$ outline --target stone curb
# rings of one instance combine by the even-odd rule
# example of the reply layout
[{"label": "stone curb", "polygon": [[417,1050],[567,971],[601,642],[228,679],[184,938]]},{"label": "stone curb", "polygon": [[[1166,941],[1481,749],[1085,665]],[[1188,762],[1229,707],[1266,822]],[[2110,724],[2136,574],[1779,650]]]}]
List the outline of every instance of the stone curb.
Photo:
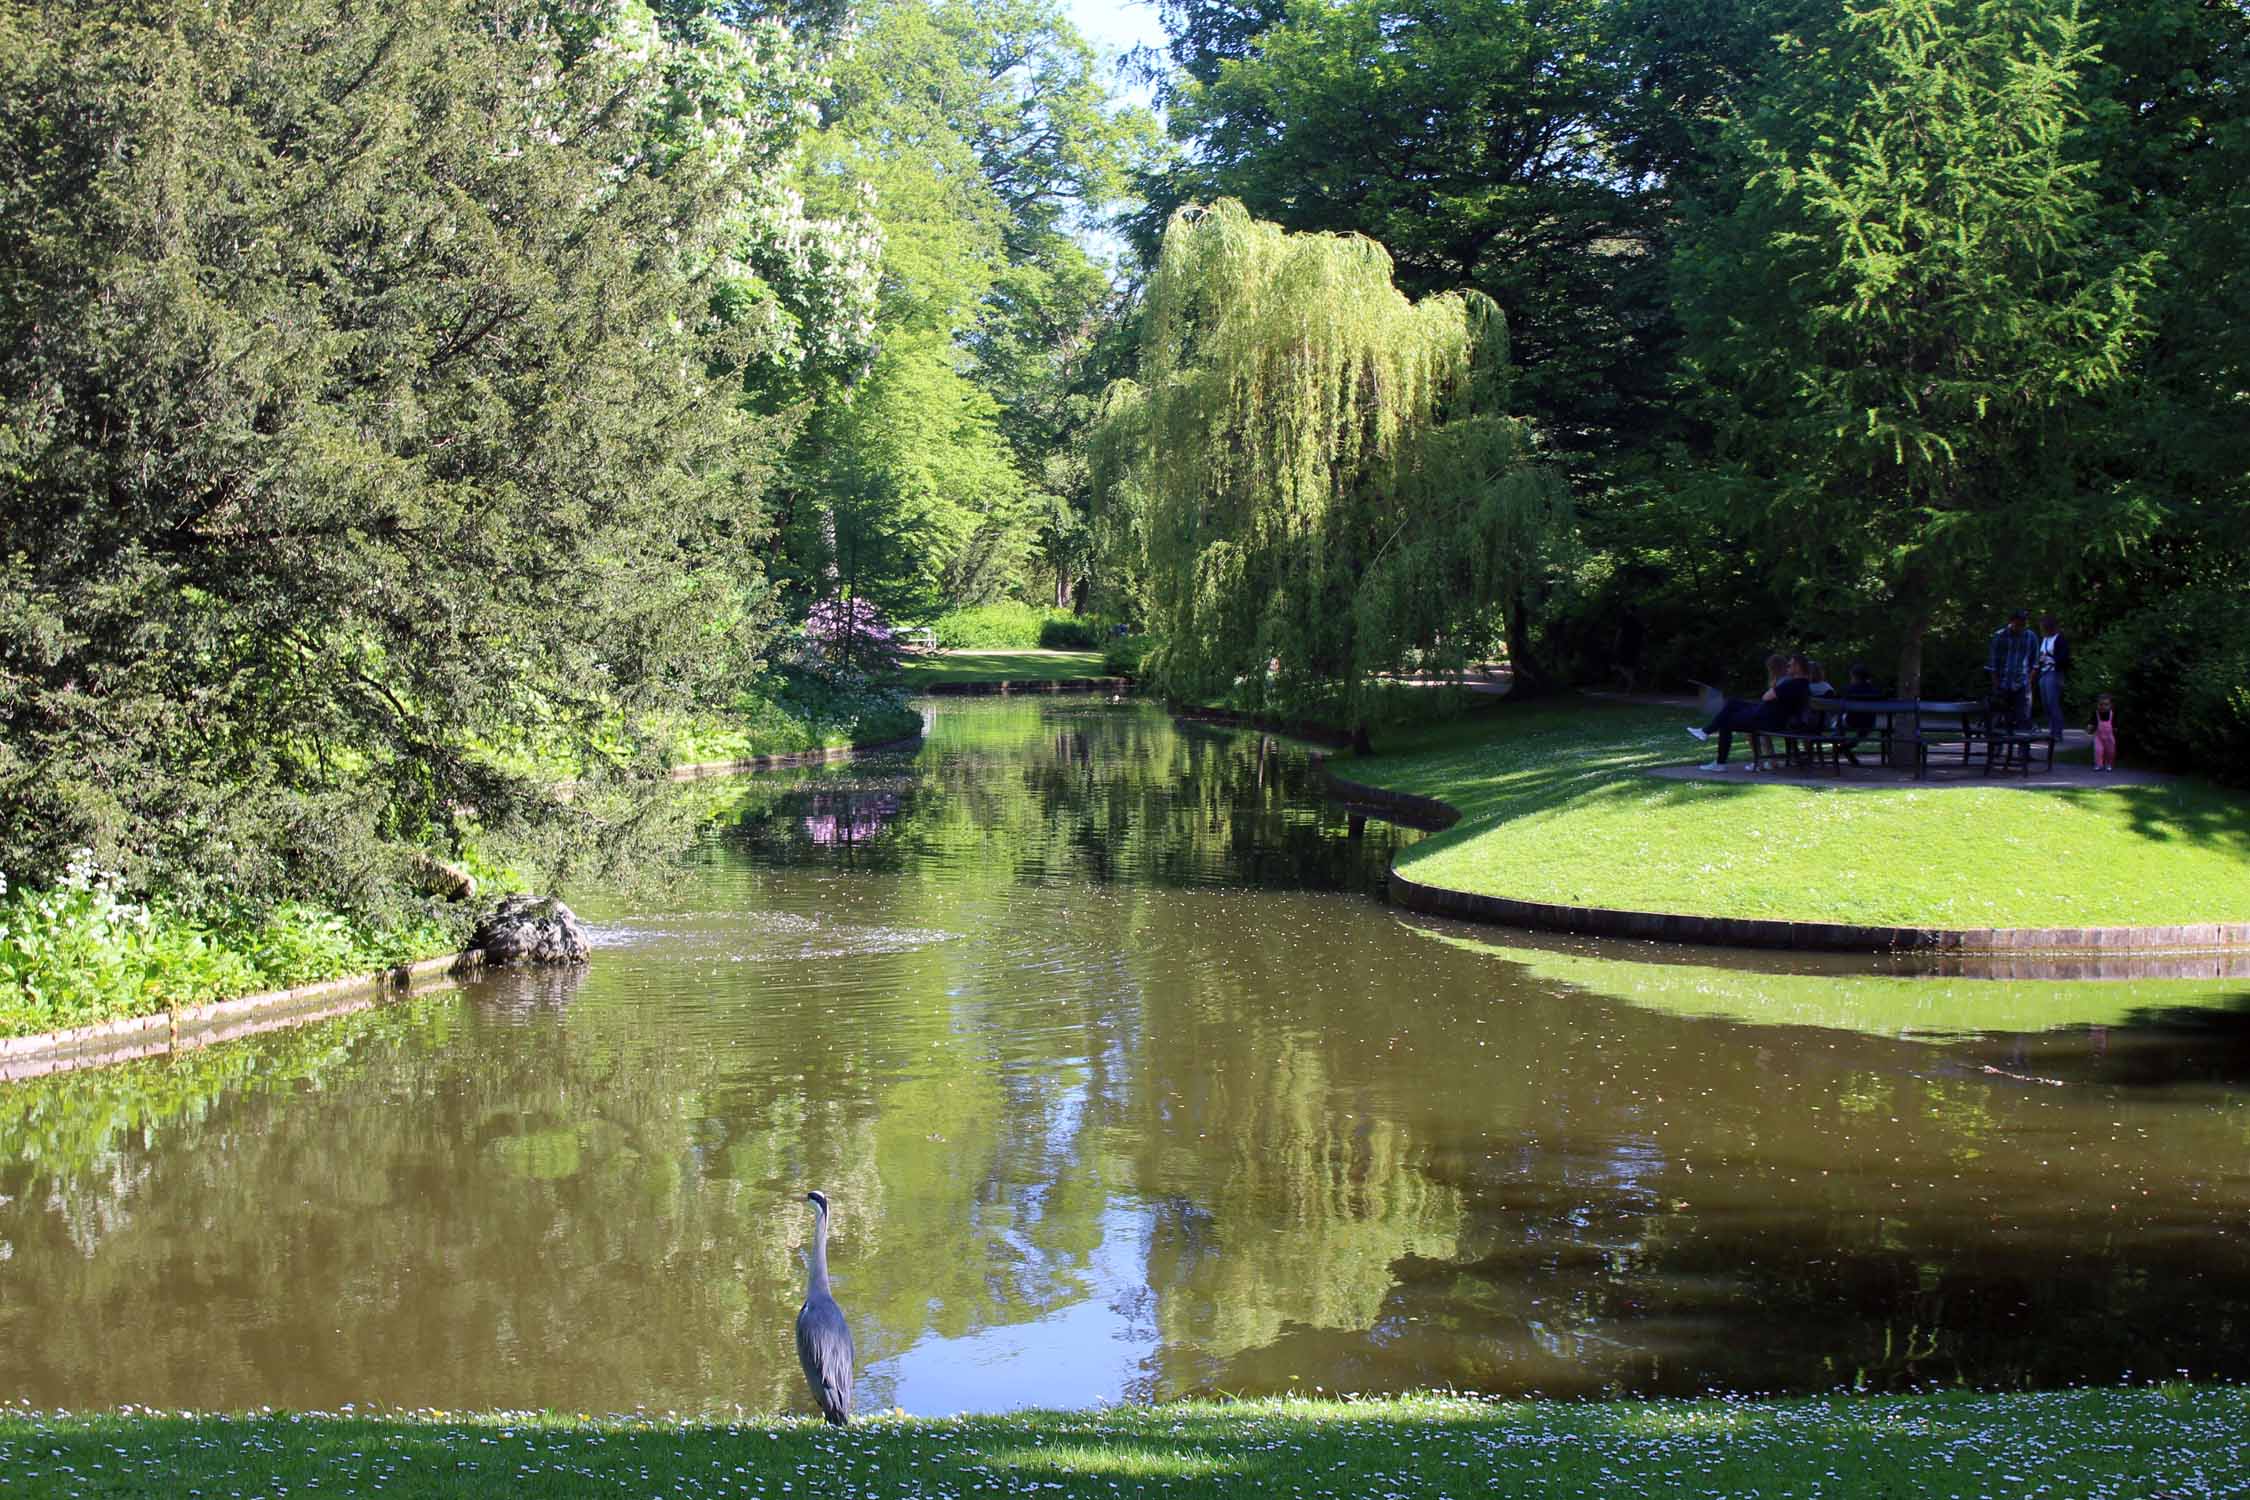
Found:
[{"label": "stone curb", "polygon": [[[2250,948],[2250,922],[2122,926],[1960,929],[1721,917],[1535,902],[1468,892],[1417,881],[1401,873],[1394,860],[1387,882],[1392,903],[1420,913],[1567,934],[1737,947],[1868,953],[2064,953],[2087,954],[2190,952]],[[1395,820],[1428,829],[1443,829],[1460,820],[1458,810],[1440,800],[1368,785],[1336,775],[1323,761],[1322,772],[1329,788],[1346,802],[1399,814]]]},{"label": "stone curb", "polygon": [[[241,1035],[356,1009],[390,995],[437,987],[432,981],[449,982],[483,967],[483,950],[470,949],[388,969],[143,1016],[90,1024],[41,1034],[0,1039],[0,1082],[204,1045]],[[292,1013],[323,1000],[356,1001],[360,1003],[326,1007],[301,1015]]]}]

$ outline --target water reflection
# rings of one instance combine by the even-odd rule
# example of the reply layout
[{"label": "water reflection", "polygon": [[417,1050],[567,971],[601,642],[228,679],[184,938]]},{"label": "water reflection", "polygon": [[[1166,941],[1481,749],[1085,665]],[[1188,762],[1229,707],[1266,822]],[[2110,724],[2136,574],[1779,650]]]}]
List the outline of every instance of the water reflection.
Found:
[{"label": "water reflection", "polygon": [[749,783],[662,908],[604,912],[603,949],[585,976],[493,976],[469,990],[166,1061],[0,1088],[0,1392],[48,1404],[334,1405],[349,1401],[601,1408],[801,1405],[790,1334],[813,1184],[836,1199],[834,1271],[859,1335],[866,1401],[924,1411],[1192,1392],[1451,1385],[1499,1391],[1774,1389],[1934,1380],[2049,1384],[2171,1372],[2249,1376],[2250,1002],[2220,986],[2154,985],[2071,1009],[2053,986],[1749,973],[1492,945],[1492,933],[1408,924],[1365,896],[1393,836],[1317,803],[1303,757],[1259,736],[1184,734],[1146,708],[1000,702],[945,707],[920,755]]}]

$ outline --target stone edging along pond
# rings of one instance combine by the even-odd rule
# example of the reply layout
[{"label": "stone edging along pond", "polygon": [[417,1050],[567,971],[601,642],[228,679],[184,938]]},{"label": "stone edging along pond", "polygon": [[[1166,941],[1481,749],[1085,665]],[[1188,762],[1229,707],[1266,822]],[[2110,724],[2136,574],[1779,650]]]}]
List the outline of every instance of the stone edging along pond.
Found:
[{"label": "stone edging along pond", "polygon": [[[0,1083],[173,1052],[346,1014],[393,997],[441,987],[483,969],[483,950],[470,949],[377,971],[137,1017],[112,1020],[27,1036],[0,1038]],[[676,781],[736,772],[802,766],[864,754],[901,750],[921,742],[918,734],[879,743],[755,757],[676,768],[668,774]]]},{"label": "stone edging along pond", "polygon": [[[1417,881],[1399,872],[1395,859],[1388,875],[1388,896],[1394,904],[1421,913],[1566,934],[1725,946],[1841,952],[2056,953],[2183,952],[2250,947],[2250,922],[2130,926],[1959,929],[1708,916],[1536,902],[1464,891]],[[1339,777],[1323,758],[1321,769],[1328,787],[1342,801],[1374,811],[1406,825],[1432,831],[1449,827],[1460,819],[1458,810],[1438,799],[1393,791]]]},{"label": "stone edging along pond", "polygon": [[483,967],[483,951],[470,949],[388,969],[143,1016],[101,1022],[35,1035],[0,1039],[0,1083],[193,1048],[277,1028],[348,1013],[392,997],[442,985]]}]

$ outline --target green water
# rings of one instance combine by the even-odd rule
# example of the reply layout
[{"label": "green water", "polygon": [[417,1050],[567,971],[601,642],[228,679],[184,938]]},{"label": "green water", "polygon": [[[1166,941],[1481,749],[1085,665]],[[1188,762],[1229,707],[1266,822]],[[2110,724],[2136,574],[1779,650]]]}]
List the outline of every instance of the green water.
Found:
[{"label": "green water", "polygon": [[522,975],[172,1059],[0,1087],[0,1395],[53,1405],[805,1408],[789,1327],[801,1289],[808,1185],[836,1200],[835,1287],[859,1338],[861,1404],[931,1412],[1205,1393],[1449,1386],[1498,1392],[1777,1390],[1940,1381],[2046,1385],[2170,1375],[2250,1377],[2250,982],[1930,980],[1552,944],[1401,918],[1373,895],[1398,834],[1326,804],[1302,752],[1259,736],[1178,726],[1147,705],[1049,699],[942,704],[919,753],[742,782],[673,888],[654,898],[577,893],[602,942],[587,973]]}]

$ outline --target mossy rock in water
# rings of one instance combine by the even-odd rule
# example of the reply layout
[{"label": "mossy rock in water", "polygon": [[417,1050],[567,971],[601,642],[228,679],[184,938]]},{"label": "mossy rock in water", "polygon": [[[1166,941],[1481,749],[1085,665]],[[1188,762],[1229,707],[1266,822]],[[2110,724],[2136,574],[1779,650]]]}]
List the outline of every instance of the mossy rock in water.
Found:
[{"label": "mossy rock in water", "polygon": [[585,927],[568,907],[557,899],[516,894],[502,898],[495,910],[479,924],[472,943],[483,950],[487,964],[586,964],[590,958],[590,944]]}]

